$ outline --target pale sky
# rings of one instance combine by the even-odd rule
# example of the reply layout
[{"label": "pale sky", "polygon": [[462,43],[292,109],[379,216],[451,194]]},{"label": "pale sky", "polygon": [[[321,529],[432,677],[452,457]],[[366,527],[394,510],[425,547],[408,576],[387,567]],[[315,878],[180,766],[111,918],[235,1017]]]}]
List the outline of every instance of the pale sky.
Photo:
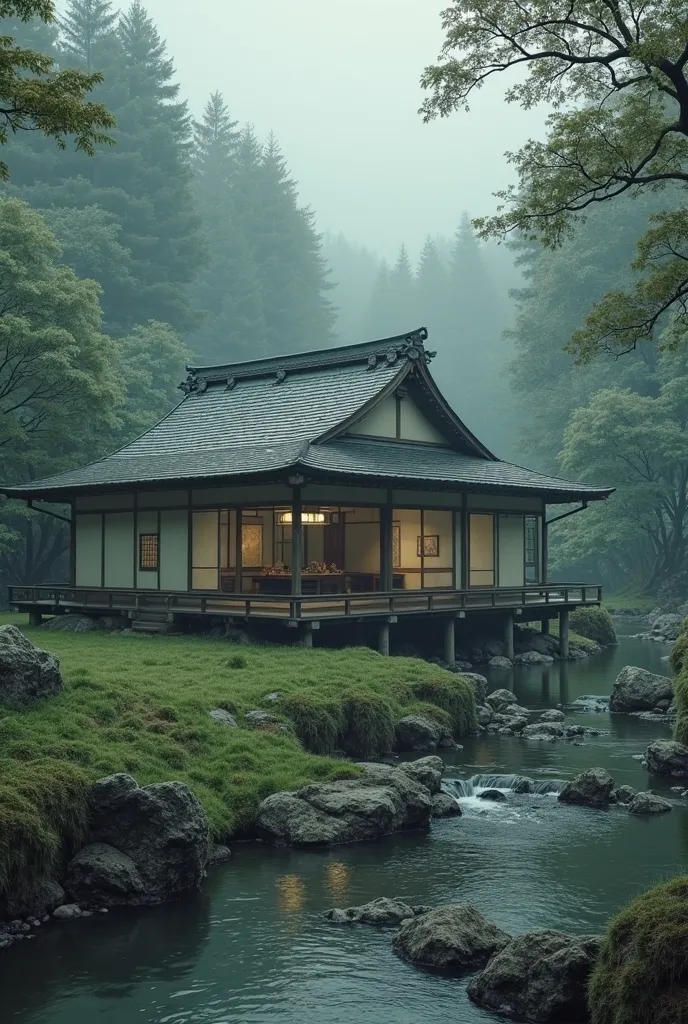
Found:
[{"label": "pale sky", "polygon": [[221,90],[236,119],[253,122],[261,137],[273,130],[282,144],[302,199],[315,209],[319,230],[342,230],[350,239],[366,245],[393,259],[402,240],[415,255],[427,234],[451,234],[464,209],[474,216],[494,210],[493,193],[510,181],[511,173],[503,152],[519,148],[531,135],[541,134],[545,111],[524,112],[502,100],[506,79],[496,79],[479,95],[471,111],[425,126],[417,112],[423,95],[418,81],[425,65],[435,60],[443,40],[439,15],[447,0],[193,0],[143,0],[173,56],[183,92],[197,116],[212,90]]}]

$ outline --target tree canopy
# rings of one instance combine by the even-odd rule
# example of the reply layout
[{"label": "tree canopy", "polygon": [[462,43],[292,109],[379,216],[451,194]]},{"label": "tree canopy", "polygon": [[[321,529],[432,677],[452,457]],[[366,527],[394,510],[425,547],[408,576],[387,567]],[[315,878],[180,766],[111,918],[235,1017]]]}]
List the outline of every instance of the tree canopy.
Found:
[{"label": "tree canopy", "polygon": [[[421,81],[430,94],[421,108],[426,119],[468,107],[474,93],[495,75],[512,72],[504,98],[527,109],[544,100],[553,107],[544,141],[532,141],[508,157],[517,170],[517,184],[499,193],[503,205],[496,216],[475,222],[483,236],[502,235],[512,230],[553,250],[596,205],[688,182],[688,8],[678,0],[652,0],[639,6],[628,0],[477,0],[454,0],[442,15],[446,37],[438,64],[427,67]],[[637,276],[627,289],[608,292],[589,313],[584,327],[575,333],[568,348],[583,362],[600,350],[622,353],[655,336],[669,310],[681,321],[678,331],[664,337],[664,344],[675,344],[688,322],[688,210],[656,211],[638,245],[633,267]]]},{"label": "tree canopy", "polygon": [[[90,101],[86,98],[103,79],[101,73],[71,69],[60,70],[52,56],[19,44],[14,36],[3,32],[0,36],[0,146],[7,144],[11,135],[25,131],[35,131],[53,140],[61,150],[66,148],[68,138],[72,137],[77,150],[93,155],[96,145],[112,142],[106,131],[114,126],[114,118],[103,104]],[[17,20],[24,23],[35,17],[46,26],[55,22],[55,7],[52,0],[0,0],[0,18]],[[0,180],[9,178],[9,166],[0,160]]]}]

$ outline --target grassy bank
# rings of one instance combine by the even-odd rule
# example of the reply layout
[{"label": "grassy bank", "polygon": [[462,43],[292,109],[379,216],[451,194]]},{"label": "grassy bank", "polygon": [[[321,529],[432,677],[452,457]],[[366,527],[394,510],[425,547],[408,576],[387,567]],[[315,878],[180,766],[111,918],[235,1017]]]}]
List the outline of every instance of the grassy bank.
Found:
[{"label": "grassy bank", "polygon": [[[0,706],[0,891],[50,865],[64,840],[77,837],[82,826],[87,783],[112,772],[129,771],[140,784],[176,779],[186,782],[205,806],[215,838],[226,838],[251,823],[259,802],[272,792],[300,787],[308,782],[353,776],[357,770],[350,762],[309,752],[328,753],[342,746],[354,756],[368,756],[390,748],[395,720],[412,710],[423,710],[443,720],[458,736],[474,723],[474,695],[469,681],[417,659],[385,658],[366,648],[332,650],[269,646],[236,646],[194,637],[142,637],[91,632],[78,634],[25,628],[31,641],[59,656],[66,685],[61,695],[23,707]],[[243,713],[258,708],[279,712],[290,732],[252,730],[244,723]],[[209,710],[222,707],[236,716],[240,728],[230,729],[210,719]],[[276,690],[284,696],[274,709],[264,698]]]},{"label": "grassy bank", "polygon": [[653,596],[632,594],[628,594],[610,595],[604,594],[603,599],[603,606],[612,611],[617,611],[640,616],[648,614],[657,604],[657,598]]}]

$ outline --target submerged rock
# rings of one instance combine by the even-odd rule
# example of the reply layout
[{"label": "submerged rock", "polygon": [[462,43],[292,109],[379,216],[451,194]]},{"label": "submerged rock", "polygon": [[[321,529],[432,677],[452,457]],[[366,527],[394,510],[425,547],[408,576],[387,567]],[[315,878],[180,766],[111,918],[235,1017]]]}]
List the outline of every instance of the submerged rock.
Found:
[{"label": "submerged rock", "polygon": [[[210,850],[208,822],[200,802],[183,782],[169,782],[140,787],[130,775],[118,774],[99,780],[94,786],[90,794],[91,826],[89,843],[105,844],[130,858],[144,883],[144,891],[136,896],[135,903],[154,904],[168,900],[186,891],[198,888],[206,872]],[[107,903],[107,892],[102,901]]]},{"label": "submerged rock", "polygon": [[494,710],[500,711],[505,707],[517,705],[518,701],[516,696],[512,691],[502,688],[494,691],[486,697],[486,703]]},{"label": "submerged rock", "polygon": [[599,768],[594,768],[581,773],[572,780],[566,783],[559,794],[559,802],[582,805],[597,808],[602,808],[608,806],[614,786],[613,778],[603,769]]},{"label": "submerged rock", "polygon": [[393,943],[393,948],[396,953],[415,964],[461,973],[484,965],[492,955],[505,947],[509,941],[509,936],[488,920],[471,904],[454,904],[434,909],[403,924]]},{"label": "submerged rock", "polygon": [[563,723],[565,720],[565,716],[562,711],[555,709],[549,709],[541,714],[539,720],[540,722],[559,723]]},{"label": "submerged rock", "polygon": [[491,788],[477,794],[478,799],[494,802],[506,802],[507,798],[505,794],[500,789]]},{"label": "submerged rock", "polygon": [[66,891],[73,900],[81,904],[96,904],[108,906],[146,904],[146,886],[132,858],[112,846],[102,843],[92,843],[83,848],[69,863],[65,883]]},{"label": "submerged rock", "polygon": [[673,683],[670,678],[654,674],[642,668],[631,666],[627,666],[620,672],[615,681],[609,703],[609,710],[615,712],[651,711],[660,701],[673,699]]},{"label": "submerged rock", "polygon": [[688,778],[688,747],[676,741],[670,740],[656,740],[648,746],[645,757],[647,762],[649,773],[660,776],[670,776],[680,778]]},{"label": "submerged rock", "polygon": [[55,695],[63,689],[63,683],[58,659],[53,655],[37,647],[16,627],[12,625],[0,626],[0,702],[24,702]]},{"label": "submerged rock", "polygon": [[415,752],[419,751],[436,750],[445,732],[438,722],[425,716],[416,714],[406,716],[397,723],[395,731],[395,750]]},{"label": "submerged rock", "polygon": [[502,656],[495,656],[489,659],[488,665],[492,668],[511,669],[512,667],[512,662],[509,658]]},{"label": "submerged rock", "polygon": [[633,787],[626,785],[622,785],[612,791],[611,797],[611,801],[620,804],[625,805],[630,804],[636,795],[636,791]]},{"label": "submerged rock", "polygon": [[356,906],[343,909],[334,908],[326,912],[327,919],[337,924],[359,923],[368,925],[386,927],[397,927],[404,922],[426,912],[428,908],[421,906],[412,906],[404,901],[397,898],[393,899],[382,897],[360,906]]},{"label": "submerged rock", "polygon": [[[256,830],[261,837],[276,845],[329,845],[369,840],[404,829],[425,828],[429,825],[432,811],[432,793],[412,775],[414,763],[397,767],[380,764],[362,764],[363,774],[355,779],[311,785],[295,792],[274,793],[261,803],[257,813]],[[440,759],[426,758],[424,762]]]},{"label": "submerged rock", "polygon": [[589,977],[599,954],[600,939],[589,936],[574,936],[554,931],[546,930],[526,933],[515,938],[493,957],[481,973],[471,980],[467,990],[470,999],[478,1005],[504,1016],[546,1024],[563,1021],[582,1021],[587,1019],[587,989]]},{"label": "submerged rock", "polygon": [[554,737],[561,737],[564,733],[564,728],[562,724],[558,722],[544,721],[540,721],[526,726],[521,734],[527,737],[540,736],[544,735]]},{"label": "submerged rock", "polygon": [[551,655],[541,653],[537,651],[528,651],[515,655],[513,664],[526,665],[546,665],[553,664],[554,659]]},{"label": "submerged rock", "polygon": [[444,818],[457,816],[461,816],[462,812],[458,800],[447,793],[440,792],[433,797],[432,806],[432,818]]},{"label": "submerged rock", "polygon": [[634,814],[659,814],[668,812],[672,810],[672,806],[669,801],[650,792],[641,792],[636,794],[628,806],[628,812]]}]

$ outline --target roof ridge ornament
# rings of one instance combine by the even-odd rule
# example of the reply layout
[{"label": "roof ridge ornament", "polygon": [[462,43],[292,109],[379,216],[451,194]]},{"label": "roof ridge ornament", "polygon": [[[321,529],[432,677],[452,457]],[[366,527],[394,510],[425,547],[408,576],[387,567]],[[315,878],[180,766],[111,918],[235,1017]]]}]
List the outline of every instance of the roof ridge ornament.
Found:
[{"label": "roof ridge ornament", "polygon": [[275,384],[281,384],[285,380],[287,376],[287,372],[285,368],[281,368],[277,370],[275,377]]},{"label": "roof ridge ornament", "polygon": [[178,386],[178,390],[180,390],[187,395],[200,390],[200,382],[198,377],[193,372],[189,372],[185,381],[181,382]]}]

